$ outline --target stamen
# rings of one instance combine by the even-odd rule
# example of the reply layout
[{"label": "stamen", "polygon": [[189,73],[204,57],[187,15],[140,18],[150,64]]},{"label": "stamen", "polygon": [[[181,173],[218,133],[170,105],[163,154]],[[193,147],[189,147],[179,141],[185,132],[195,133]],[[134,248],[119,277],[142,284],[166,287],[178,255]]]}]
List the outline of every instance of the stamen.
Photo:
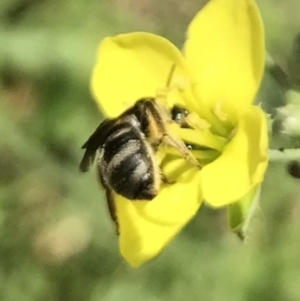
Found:
[{"label": "stamen", "polygon": [[[190,150],[195,157],[196,158],[199,160],[213,160],[220,155],[220,152],[219,152],[215,150]],[[167,154],[177,155],[178,157],[178,152],[173,148],[169,147],[165,147],[165,149],[164,149]]]},{"label": "stamen", "polygon": [[[210,109],[206,106],[198,99],[194,95],[191,89],[186,89],[179,92],[182,99],[183,99],[191,113],[190,114],[191,116],[194,112],[194,116],[198,116],[194,121],[193,116],[189,117],[188,115],[187,120],[191,120],[191,124],[195,122],[192,127],[199,129],[199,130],[211,128],[211,131],[226,138],[228,134],[227,127],[224,126],[224,121],[213,113],[212,113]],[[220,116],[226,120],[228,116],[220,109]],[[205,117],[205,119],[200,117],[201,116]]]},{"label": "stamen", "polygon": [[[177,126],[175,130],[177,133],[177,137],[179,137],[186,143],[190,143],[207,147],[218,151],[222,151],[227,140],[228,132],[226,127],[222,123],[227,120],[227,114],[222,109],[222,101],[219,101],[215,106],[213,112],[204,105],[200,100],[196,98],[193,87],[194,83],[191,83],[188,78],[181,74],[174,76],[176,67],[174,64],[171,68],[166,87],[157,89],[156,94],[156,99],[160,101],[169,109],[172,101],[171,98],[175,96],[178,92],[178,97],[180,97],[190,112],[186,119],[187,123],[194,129],[181,129]],[[200,117],[201,116],[205,117],[205,119]]]},{"label": "stamen", "polygon": [[224,138],[213,134],[208,130],[204,130],[198,131],[200,130],[181,128],[177,126],[179,125],[174,124],[170,126],[173,128],[169,130],[173,133],[187,144],[193,144],[212,149],[216,150],[221,151],[224,149],[227,139]]},{"label": "stamen", "polygon": [[191,90],[195,100],[196,110],[195,110],[198,114],[199,116],[203,116],[207,120],[208,120],[212,127],[211,131],[223,137],[225,137],[229,134],[223,123],[216,115],[211,109],[211,107],[202,101],[201,100],[201,95],[199,86],[195,83],[191,85]]},{"label": "stamen", "polygon": [[213,150],[205,150],[207,151],[196,150],[194,151],[192,150],[193,155],[199,160],[213,160],[217,158],[220,154],[220,152]]},{"label": "stamen", "polygon": [[235,135],[237,130],[235,127],[230,133],[228,136],[228,143]]},{"label": "stamen", "polygon": [[215,104],[215,106],[213,110],[214,113],[217,118],[222,121],[226,121],[228,117],[228,115],[222,110],[223,108],[223,102],[224,101],[220,100]]},{"label": "stamen", "polygon": [[200,131],[204,130],[208,130],[211,126],[211,124],[206,120],[200,117],[195,112],[191,112],[186,118],[187,123],[191,126],[191,127]]}]

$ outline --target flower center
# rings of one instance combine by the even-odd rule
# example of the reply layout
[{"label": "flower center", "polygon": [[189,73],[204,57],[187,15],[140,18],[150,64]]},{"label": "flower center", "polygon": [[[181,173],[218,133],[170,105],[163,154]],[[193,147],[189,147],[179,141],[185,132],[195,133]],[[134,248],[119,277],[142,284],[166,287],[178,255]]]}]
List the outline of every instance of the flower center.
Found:
[{"label": "flower center", "polygon": [[[185,76],[180,74],[172,77],[169,81],[168,86],[157,90],[156,99],[166,107],[170,109],[174,106],[174,102],[177,102],[185,107],[189,113],[185,118],[185,122],[188,126],[182,127],[174,122],[168,125],[168,130],[182,140],[200,163],[200,164],[205,165],[215,160],[222,152],[230,137],[230,133],[232,133],[233,127],[231,126],[226,113],[223,109],[223,101],[221,100],[217,102],[212,110],[203,104],[194,91],[193,86]],[[176,151],[170,148],[165,148],[167,154],[175,155]]]}]

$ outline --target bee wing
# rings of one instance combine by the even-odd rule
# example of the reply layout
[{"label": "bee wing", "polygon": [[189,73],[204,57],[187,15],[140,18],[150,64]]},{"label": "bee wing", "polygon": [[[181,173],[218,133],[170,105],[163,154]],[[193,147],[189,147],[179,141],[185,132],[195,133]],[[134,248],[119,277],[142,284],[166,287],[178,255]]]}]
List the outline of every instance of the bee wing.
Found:
[{"label": "bee wing", "polygon": [[87,148],[81,161],[80,164],[79,169],[80,167],[80,171],[85,172],[87,172],[88,171],[90,167],[93,163],[95,159],[96,153],[96,151],[93,151],[88,148]]},{"label": "bee wing", "polygon": [[82,172],[84,172],[88,171],[90,167],[94,162],[97,150],[100,148],[105,140],[105,136],[107,131],[111,125],[113,121],[109,119],[106,119],[100,124],[89,138],[84,144],[81,149],[86,149],[83,158],[80,163],[79,167]]},{"label": "bee wing", "polygon": [[109,188],[104,179],[103,175],[101,174],[101,170],[98,165],[97,171],[100,182],[102,186],[105,190],[106,194],[106,198],[108,209],[110,216],[116,227],[116,232],[118,236],[119,234],[119,224],[117,215],[115,202],[114,195],[113,191]]}]

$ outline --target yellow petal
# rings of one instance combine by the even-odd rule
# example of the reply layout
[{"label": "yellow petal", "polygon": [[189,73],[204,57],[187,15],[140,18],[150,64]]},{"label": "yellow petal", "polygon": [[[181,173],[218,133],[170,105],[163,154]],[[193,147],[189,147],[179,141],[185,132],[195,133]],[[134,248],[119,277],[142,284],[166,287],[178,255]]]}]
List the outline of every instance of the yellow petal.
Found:
[{"label": "yellow petal", "polygon": [[176,65],[176,74],[185,74],[184,59],[180,51],[170,42],[164,38],[153,34],[140,32],[140,33],[123,34],[113,37],[105,38],[99,46],[97,62],[93,71],[91,83],[92,91],[97,103],[106,115],[110,117],[116,117],[126,109],[132,105],[139,99],[145,97],[152,97],[156,96],[157,89],[166,87],[169,76],[173,66]]},{"label": "yellow petal", "polygon": [[169,184],[164,186],[157,197],[151,201],[131,201],[118,196],[115,199],[120,232],[119,241],[121,254],[132,266],[136,267],[156,256],[196,213],[201,203],[202,198],[199,188],[199,172],[195,170],[190,169],[180,176],[175,184]]},{"label": "yellow petal", "polygon": [[202,187],[204,198],[208,204],[218,207],[230,204],[242,198],[256,185],[262,182],[268,161],[267,156],[268,141],[266,117],[262,110],[258,107],[254,106],[250,106],[246,111],[240,114],[235,135],[232,139],[226,146],[221,156],[214,161],[203,168],[202,172]]},{"label": "yellow petal", "polygon": [[225,109],[235,108],[252,102],[260,83],[263,71],[264,61],[264,48],[263,27],[260,15],[257,6],[253,0],[211,0],[196,16],[191,23],[188,29],[187,38],[184,49],[187,61],[193,70],[198,83],[196,88],[202,99],[209,105],[214,105],[217,101],[221,101],[224,105]]}]

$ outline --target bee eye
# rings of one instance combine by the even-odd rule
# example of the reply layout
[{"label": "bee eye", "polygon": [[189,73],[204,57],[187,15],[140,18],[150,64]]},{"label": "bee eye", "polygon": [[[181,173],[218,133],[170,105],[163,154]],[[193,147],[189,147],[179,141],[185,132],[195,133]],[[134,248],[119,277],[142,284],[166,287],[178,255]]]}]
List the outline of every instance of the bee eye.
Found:
[{"label": "bee eye", "polygon": [[184,108],[183,113],[184,117],[187,117],[189,115],[189,111],[185,109]]},{"label": "bee eye", "polygon": [[182,107],[178,105],[174,105],[172,109],[171,110],[172,119],[175,120],[179,120],[183,118],[183,117],[187,117],[189,113],[188,110],[183,107]]},{"label": "bee eye", "polygon": [[179,105],[174,105],[172,109],[171,110],[171,116],[173,121],[174,121],[183,127],[188,127],[187,123],[186,122],[186,118],[189,114],[189,111],[185,108]]},{"label": "bee eye", "polygon": [[171,115],[173,120],[176,121],[180,120],[181,116],[181,113],[178,107],[176,106],[174,106],[171,110]]}]

